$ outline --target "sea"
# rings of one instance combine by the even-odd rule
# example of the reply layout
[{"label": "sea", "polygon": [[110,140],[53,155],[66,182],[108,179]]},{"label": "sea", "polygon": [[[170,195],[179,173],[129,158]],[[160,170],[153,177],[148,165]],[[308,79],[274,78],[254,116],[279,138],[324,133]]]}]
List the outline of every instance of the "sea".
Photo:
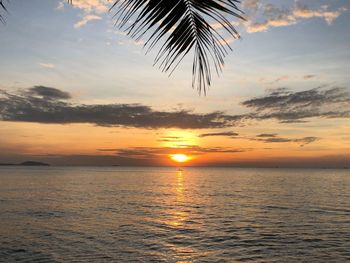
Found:
[{"label": "sea", "polygon": [[0,262],[338,262],[350,262],[350,170],[308,169],[195,168],[123,167],[14,167],[0,167]]}]

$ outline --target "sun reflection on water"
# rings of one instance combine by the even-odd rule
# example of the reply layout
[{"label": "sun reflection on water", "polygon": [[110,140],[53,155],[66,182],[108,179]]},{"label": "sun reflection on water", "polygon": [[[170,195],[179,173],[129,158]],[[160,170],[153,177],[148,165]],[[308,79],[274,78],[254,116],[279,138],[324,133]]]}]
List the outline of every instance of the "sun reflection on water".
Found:
[{"label": "sun reflection on water", "polygon": [[183,171],[177,171],[176,174],[176,183],[174,188],[175,196],[174,204],[175,208],[176,208],[174,213],[173,214],[173,219],[168,223],[172,226],[178,226],[182,225],[185,220],[186,220],[188,216],[188,212],[184,211],[180,209],[186,201],[184,193],[185,189],[184,188],[184,175]]},{"label": "sun reflection on water", "polygon": [[[183,171],[178,170],[176,174],[177,176],[177,184],[176,191],[181,194],[181,195],[183,199],[184,183],[184,176]],[[179,197],[178,195],[177,197]]]},{"label": "sun reflection on water", "polygon": [[174,197],[171,202],[172,202],[173,210],[171,213],[171,218],[166,224],[171,227],[174,234],[173,239],[178,241],[170,246],[179,260],[178,262],[192,262],[192,256],[198,254],[193,248],[188,246],[185,242],[186,238],[182,233],[188,229],[187,221],[189,220],[190,210],[186,209],[188,201],[186,194],[186,183],[184,171],[177,170],[176,173],[176,178],[174,182],[174,187],[173,189]]}]

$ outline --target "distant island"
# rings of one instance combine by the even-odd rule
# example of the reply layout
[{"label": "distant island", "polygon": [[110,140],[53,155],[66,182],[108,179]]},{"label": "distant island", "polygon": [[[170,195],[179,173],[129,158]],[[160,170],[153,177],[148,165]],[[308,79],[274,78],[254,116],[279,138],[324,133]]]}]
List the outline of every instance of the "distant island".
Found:
[{"label": "distant island", "polygon": [[6,163],[0,163],[0,166],[50,166],[50,164],[41,162],[31,161],[26,161],[18,164]]}]

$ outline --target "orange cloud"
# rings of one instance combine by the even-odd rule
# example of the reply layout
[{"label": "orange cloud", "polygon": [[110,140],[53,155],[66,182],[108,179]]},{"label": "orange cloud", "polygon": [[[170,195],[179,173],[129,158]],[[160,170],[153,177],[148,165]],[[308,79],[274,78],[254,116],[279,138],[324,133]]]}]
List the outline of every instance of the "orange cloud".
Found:
[{"label": "orange cloud", "polygon": [[108,12],[108,1],[102,0],[74,0],[74,7],[77,8],[81,9],[86,13],[96,13],[101,14],[106,12],[107,10]]},{"label": "orange cloud", "polygon": [[283,10],[271,4],[268,4],[261,8],[264,10],[264,14],[267,18],[262,22],[254,22],[254,18],[253,18],[245,24],[245,28],[248,33],[264,32],[265,31],[272,27],[281,27],[296,24],[303,19],[319,18],[323,18],[329,25],[343,13],[348,10],[344,7],[337,9],[339,10],[331,11],[325,5],[320,8],[316,10],[311,9],[305,5],[301,5],[297,3],[292,9],[288,10]]}]

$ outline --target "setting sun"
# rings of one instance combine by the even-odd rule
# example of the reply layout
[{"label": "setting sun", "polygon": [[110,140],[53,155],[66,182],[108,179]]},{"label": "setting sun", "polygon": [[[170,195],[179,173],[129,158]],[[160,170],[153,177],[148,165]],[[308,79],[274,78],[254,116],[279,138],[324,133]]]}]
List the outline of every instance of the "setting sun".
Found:
[{"label": "setting sun", "polygon": [[178,162],[182,163],[183,162],[187,162],[190,158],[190,157],[184,154],[172,154],[171,156],[170,154],[170,158],[175,161]]}]

